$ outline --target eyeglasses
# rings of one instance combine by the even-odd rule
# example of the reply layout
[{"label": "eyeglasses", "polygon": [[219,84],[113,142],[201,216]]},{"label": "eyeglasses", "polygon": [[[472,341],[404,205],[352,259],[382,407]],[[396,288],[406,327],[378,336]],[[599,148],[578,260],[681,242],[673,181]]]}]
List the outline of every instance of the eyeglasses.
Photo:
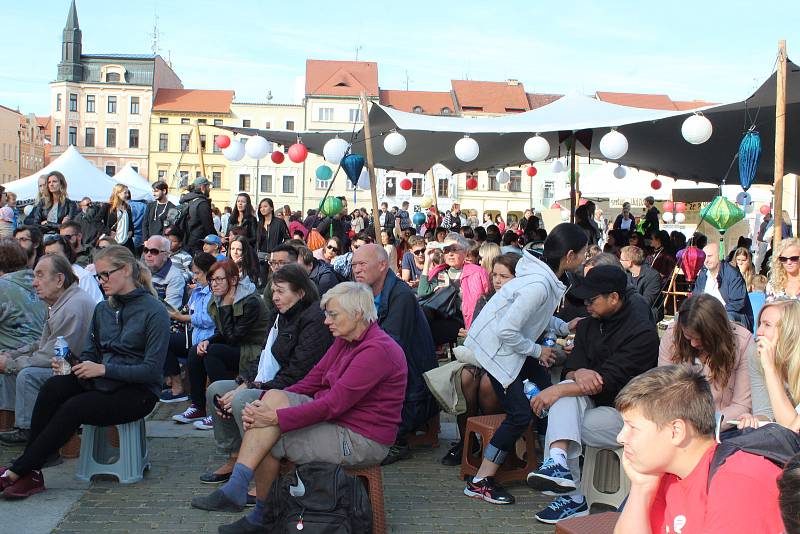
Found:
[{"label": "eyeglasses", "polygon": [[79,234],[61,234],[62,237],[69,240],[73,240],[79,237]]},{"label": "eyeglasses", "polygon": [[325,313],[326,318],[331,318],[329,319],[335,320],[336,318],[339,314],[338,312],[328,311],[330,310],[324,310],[324,315]]},{"label": "eyeglasses", "polygon": [[600,297],[606,295],[604,294],[600,294],[588,299],[584,299],[583,303],[586,307],[593,305],[596,300]]},{"label": "eyeglasses", "polygon": [[61,236],[57,234],[46,234],[43,239],[44,244],[46,245],[60,240]]},{"label": "eyeglasses", "polygon": [[339,250],[337,247],[329,245],[326,246],[327,249],[332,251],[338,254]]},{"label": "eyeglasses", "polygon": [[227,281],[227,277],[213,277],[209,279],[209,283],[212,285],[216,284],[220,284]]},{"label": "eyeglasses", "polygon": [[124,267],[118,267],[118,268],[107,271],[100,272],[94,275],[95,279],[99,282],[108,282],[110,278],[110,275],[122,269]]},{"label": "eyeglasses", "polygon": [[19,242],[30,242],[34,241],[30,238],[22,236],[17,236],[19,237],[15,237],[16,241]]},{"label": "eyeglasses", "polygon": [[786,262],[796,263],[800,260],[800,256],[795,255],[795,256],[786,257],[784,256],[779,256],[778,258],[780,263],[788,263]]},{"label": "eyeglasses", "polygon": [[150,248],[144,247],[143,249],[143,253],[146,254],[158,255],[162,253],[166,252],[159,249],[154,248]]},{"label": "eyeglasses", "polygon": [[414,255],[420,256],[424,255],[425,251],[424,247],[423,249],[412,251]]},{"label": "eyeglasses", "polygon": [[451,253],[457,253],[462,251],[462,250],[459,246],[455,245],[452,245],[445,247],[441,250],[446,254]]}]

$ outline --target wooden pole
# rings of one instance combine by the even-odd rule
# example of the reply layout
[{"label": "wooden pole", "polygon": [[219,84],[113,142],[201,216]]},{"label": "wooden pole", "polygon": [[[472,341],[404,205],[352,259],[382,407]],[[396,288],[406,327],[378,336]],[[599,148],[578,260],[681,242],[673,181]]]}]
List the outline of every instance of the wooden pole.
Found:
[{"label": "wooden pole", "polygon": [[435,175],[432,166],[429,171],[430,175],[432,207],[434,208],[434,220],[437,227],[438,227],[439,219],[438,201],[437,186]]},{"label": "wooden pole", "polygon": [[784,163],[785,123],[786,95],[786,82],[787,62],[786,41],[780,39],[777,66],[777,74],[776,83],[777,87],[776,102],[775,145],[774,177],[773,228],[773,253],[777,253],[778,246],[782,238],[782,225],[783,221],[782,214]]},{"label": "wooden pole", "polygon": [[569,139],[571,146],[569,147],[570,167],[570,200],[571,204],[570,209],[570,222],[575,224],[575,211],[577,207],[578,198],[578,194],[576,186],[576,176],[575,172],[576,156],[576,138],[574,134]]},{"label": "wooden pole", "polygon": [[199,123],[195,122],[195,130],[197,141],[197,151],[199,159],[199,162],[201,170],[201,176],[206,177],[206,171],[204,163],[203,149],[201,143],[200,132],[199,127]]},{"label": "wooden pole", "polygon": [[369,110],[366,92],[362,91],[360,97],[362,111],[363,127],[367,167],[370,178],[370,186],[373,214],[373,223],[376,242],[380,244],[381,235],[380,214],[378,206],[377,185],[373,156],[369,119]]}]

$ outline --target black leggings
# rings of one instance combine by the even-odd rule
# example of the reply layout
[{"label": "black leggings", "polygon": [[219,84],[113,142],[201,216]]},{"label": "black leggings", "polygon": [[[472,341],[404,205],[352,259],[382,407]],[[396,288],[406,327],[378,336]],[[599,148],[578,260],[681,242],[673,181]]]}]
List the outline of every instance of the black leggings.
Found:
[{"label": "black leggings", "polygon": [[191,403],[205,410],[206,402],[205,392],[206,388],[206,378],[212,383],[216,381],[234,379],[239,370],[240,347],[223,344],[209,344],[205,355],[199,356],[197,352],[197,347],[193,346],[189,351],[188,362],[188,369],[191,392],[190,391]]},{"label": "black leggings", "polygon": [[191,332],[188,340],[189,347],[187,347],[187,341],[186,334],[182,332],[171,332],[169,339],[168,350],[165,358],[164,367],[164,376],[177,376],[180,372],[179,359],[187,359],[191,345]]},{"label": "black leggings", "polygon": [[84,389],[73,373],[69,375],[52,377],[45,382],[40,391],[33,409],[29,441],[23,454],[11,466],[10,470],[21,476],[41,468],[48,458],[67,442],[82,423],[96,426],[107,426],[132,422],[147,416],[152,410],[158,400],[157,396],[140,384],[127,384],[114,392],[108,393]]}]

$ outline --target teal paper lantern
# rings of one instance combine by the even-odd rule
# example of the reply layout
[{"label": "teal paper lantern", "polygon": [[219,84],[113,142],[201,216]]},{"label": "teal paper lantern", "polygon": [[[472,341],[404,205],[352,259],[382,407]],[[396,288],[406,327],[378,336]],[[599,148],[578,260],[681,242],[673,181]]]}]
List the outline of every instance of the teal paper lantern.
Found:
[{"label": "teal paper lantern", "polygon": [[324,164],[319,166],[316,170],[316,178],[321,181],[327,181],[331,179],[333,175],[333,170],[328,166]]},{"label": "teal paper lantern", "polygon": [[426,222],[426,216],[421,212],[416,212],[413,216],[412,220],[413,220],[414,225],[419,226]]}]

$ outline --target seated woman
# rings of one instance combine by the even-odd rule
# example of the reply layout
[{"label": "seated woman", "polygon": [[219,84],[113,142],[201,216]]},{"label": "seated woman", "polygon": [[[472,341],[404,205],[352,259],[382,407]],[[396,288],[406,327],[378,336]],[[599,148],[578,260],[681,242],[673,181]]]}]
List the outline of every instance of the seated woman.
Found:
[{"label": "seated woman", "polygon": [[[150,413],[158,400],[161,385],[163,364],[169,338],[169,318],[163,305],[154,295],[148,268],[137,261],[126,247],[112,245],[94,254],[97,277],[109,299],[97,304],[92,321],[93,334],[80,355],[81,362],[73,366],[71,374],[52,377],[42,386],[33,411],[29,441],[24,452],[0,477],[0,490],[6,498],[24,498],[45,490],[41,467],[56,454],[82,424],[101,426],[122,424],[138,420]],[[54,358],[53,365],[54,371],[60,367]]]},{"label": "seated woman", "polygon": [[191,404],[183,413],[174,415],[172,420],[186,424],[201,420],[204,426],[212,426],[211,418],[207,415],[205,390],[206,380],[213,382],[234,377],[243,369],[248,369],[257,362],[268,330],[267,310],[250,279],[240,280],[238,269],[231,259],[214,263],[209,269],[207,277],[213,296],[208,306],[208,313],[214,321],[215,333],[208,339],[201,341],[190,349],[188,359],[188,372],[191,389]]},{"label": "seated woman", "polygon": [[[715,297],[707,294],[691,296],[682,303],[676,320],[669,327],[660,341],[658,366],[678,364],[699,365],[710,383],[716,410],[724,415],[725,420],[737,420],[741,415],[751,412],[751,392],[748,363],[755,355],[755,346],[752,334],[745,327],[729,320],[724,307]],[[732,429],[731,425],[724,425],[723,429]]]},{"label": "seated woman", "polygon": [[797,341],[800,337],[800,301],[793,299],[784,299],[766,303],[760,312],[757,333],[757,357],[751,358],[750,373],[753,413],[739,416],[739,428],[749,427],[757,428],[760,422],[773,421],[796,432],[800,431],[800,345]]},{"label": "seated woman", "polygon": [[305,377],[313,366],[317,364],[333,342],[333,337],[324,322],[325,318],[320,306],[316,287],[303,267],[297,264],[290,264],[274,272],[271,279],[274,309],[270,314],[268,322],[272,326],[256,368],[241,371],[237,380],[223,380],[212,383],[206,393],[206,406],[215,406],[214,398],[218,397],[216,409],[212,412],[214,432],[218,450],[229,455],[229,461],[213,472],[204,474],[200,480],[205,483],[223,482],[229,478],[236,461],[244,432],[242,417],[242,410],[247,403],[259,399],[264,390],[287,388]]},{"label": "seated woman", "polygon": [[738,269],[744,278],[746,287],[748,292],[753,291],[753,279],[756,274],[753,262],[753,257],[749,248],[743,247],[739,247],[734,251],[730,264]]},{"label": "seated woman", "polygon": [[671,243],[669,233],[663,230],[661,230],[652,234],[651,241],[653,251],[646,259],[647,264],[660,273],[662,280],[670,278],[676,265],[676,260],[674,256],[674,252],[670,249]]},{"label": "seated woman", "polygon": [[375,466],[384,459],[396,437],[406,389],[407,365],[402,348],[379,327],[372,291],[365,285],[346,281],[328,291],[320,303],[326,315],[325,321],[336,340],[317,365],[299,382],[283,390],[272,389],[244,408],[242,416],[245,431],[239,456],[229,481],[210,495],[192,498],[192,506],[200,509],[222,511],[240,511],[244,508],[249,482],[255,478],[258,503],[252,513],[238,522],[239,532],[250,532],[261,523],[266,499],[272,483],[279,474],[280,459],[285,458],[297,464],[320,461],[348,466]]},{"label": "seated woman", "polygon": [[781,298],[800,298],[800,239],[794,238],[788,238],[781,241],[778,247],[777,254],[773,254],[770,261],[771,265],[766,293],[768,299]]},{"label": "seated woman", "polygon": [[257,255],[245,236],[238,236],[231,239],[229,246],[229,258],[234,261],[239,271],[239,275],[241,280],[247,279],[255,285],[257,289],[263,288]]}]

